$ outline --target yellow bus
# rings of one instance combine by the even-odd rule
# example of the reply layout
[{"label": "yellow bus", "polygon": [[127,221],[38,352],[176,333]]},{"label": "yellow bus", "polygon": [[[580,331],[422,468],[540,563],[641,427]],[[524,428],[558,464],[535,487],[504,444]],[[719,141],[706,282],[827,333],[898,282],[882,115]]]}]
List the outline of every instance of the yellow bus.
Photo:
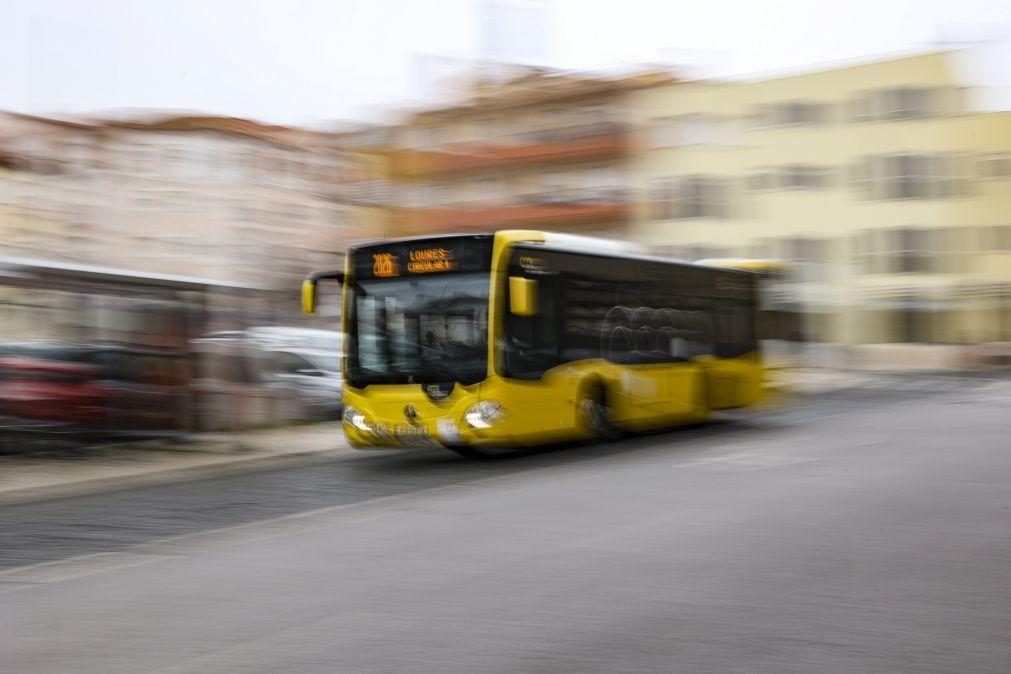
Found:
[{"label": "yellow bus", "polygon": [[679,262],[646,256],[632,246],[620,242],[536,231],[507,230],[489,234],[444,236],[383,241],[351,248],[343,272],[314,272],[303,284],[303,310],[315,312],[319,281],[336,278],[342,285],[342,324],[346,339],[343,427],[350,444],[359,447],[443,446],[468,455],[489,446],[524,446],[580,439],[612,438],[624,433],[706,421],[712,411],[753,405],[761,399],[763,375],[759,342],[756,336],[757,274],[744,269]]}]

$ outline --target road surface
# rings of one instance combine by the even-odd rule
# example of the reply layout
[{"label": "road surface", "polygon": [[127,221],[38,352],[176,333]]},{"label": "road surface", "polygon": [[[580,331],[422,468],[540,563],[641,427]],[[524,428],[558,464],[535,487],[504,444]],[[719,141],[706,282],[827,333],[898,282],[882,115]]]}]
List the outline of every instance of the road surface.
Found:
[{"label": "road surface", "polygon": [[1011,382],[929,378],[902,380],[894,386],[825,396],[791,410],[699,428],[492,461],[472,462],[437,452],[363,454],[331,463],[0,508],[0,672],[461,672],[1008,672],[1011,658]]}]

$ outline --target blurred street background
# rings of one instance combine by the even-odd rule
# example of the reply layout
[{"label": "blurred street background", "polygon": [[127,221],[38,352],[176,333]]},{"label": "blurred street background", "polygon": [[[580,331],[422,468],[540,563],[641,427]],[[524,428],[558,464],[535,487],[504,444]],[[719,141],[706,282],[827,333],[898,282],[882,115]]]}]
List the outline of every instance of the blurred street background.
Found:
[{"label": "blurred street background", "polygon": [[[501,0],[170,3],[41,0],[0,5],[0,390],[0,671],[602,671],[1007,671],[1009,652],[1008,371],[1011,367],[1011,14],[1004,2],[712,2],[703,7],[658,1]],[[317,316],[300,315],[298,285],[309,270],[342,269],[347,247],[373,239],[508,229],[548,230],[639,242],[659,256],[679,259],[762,258],[787,263],[764,287],[760,329],[767,361],[785,395],[767,417],[494,463],[466,464],[450,456],[351,455],[341,437],[340,299],[324,292]],[[282,545],[237,535],[249,562],[212,546],[246,525]],[[192,628],[207,607],[200,594],[213,594],[217,627]],[[242,463],[249,475],[217,475]]]},{"label": "blurred street background", "polygon": [[[742,40],[737,56],[652,45],[664,65],[619,62],[581,70],[550,66],[565,25],[600,16],[600,8],[580,13],[564,3],[481,1],[459,6],[473,23],[470,51],[432,55],[408,41],[392,50],[414,75],[397,96],[350,90],[357,109],[307,91],[313,110],[275,104],[277,117],[316,120],[298,125],[226,114],[141,108],[137,103],[157,99],[144,87],[108,95],[108,58],[69,50],[112,34],[121,48],[137,47],[131,30],[152,31],[151,17],[86,16],[57,2],[9,7],[11,41],[36,57],[68,63],[78,58],[87,87],[53,65],[39,66],[22,51],[11,55],[28,70],[12,78],[11,109],[0,114],[0,412],[15,447],[45,430],[76,438],[230,430],[335,416],[340,350],[335,300],[310,322],[297,315],[296,288],[307,270],[341,268],[348,245],[375,238],[528,227],[635,240],[661,255],[683,259],[752,257],[788,260],[791,271],[767,286],[762,328],[770,361],[795,367],[954,370],[1007,367],[1011,337],[1011,24],[993,20],[993,6],[981,2],[964,15],[944,4],[930,6],[926,23],[899,39],[826,50],[833,63],[806,63],[816,53],[801,39],[791,60]],[[251,46],[242,30],[275,16],[262,7],[230,25],[236,50]],[[294,25],[305,31],[320,7],[308,4],[278,27],[278,40]],[[164,19],[185,32],[214,25],[179,10]],[[778,66],[763,75],[730,66],[752,52],[757,62]],[[616,21],[646,21],[652,8],[609,9]],[[250,104],[205,91],[206,101],[230,112]],[[263,57],[242,64],[207,64],[242,79]],[[334,15],[346,22],[374,20],[357,3]],[[179,105],[200,100],[177,75]],[[616,57],[604,51],[583,55],[593,65]],[[344,61],[328,87],[340,92]],[[863,10],[856,6],[846,25],[860,25]],[[181,75],[194,54],[176,56]],[[34,46],[22,42],[27,35],[48,37]],[[263,96],[284,85],[263,81]]]}]

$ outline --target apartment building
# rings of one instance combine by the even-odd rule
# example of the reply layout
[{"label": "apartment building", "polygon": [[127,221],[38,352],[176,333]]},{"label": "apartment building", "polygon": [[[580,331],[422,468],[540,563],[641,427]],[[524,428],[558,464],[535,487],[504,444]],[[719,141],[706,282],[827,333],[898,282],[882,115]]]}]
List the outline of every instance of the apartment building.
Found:
[{"label": "apartment building", "polygon": [[[340,267],[347,244],[376,235],[367,231],[373,224],[352,205],[339,200],[341,182],[350,179],[355,165],[330,133],[266,125],[243,119],[201,116],[180,116],[141,120],[69,121],[0,113],[0,272],[15,261],[36,260],[42,265],[89,265],[143,274],[199,277],[221,287],[254,287],[259,290],[212,297],[215,306],[193,307],[208,314],[210,330],[232,330],[267,321],[298,321],[297,296],[300,281],[308,270]],[[0,340],[67,339],[80,332],[75,326],[82,321],[133,321],[130,317],[111,319],[115,298],[102,299],[102,308],[91,307],[99,300],[84,293],[0,283]]]},{"label": "apartment building", "polygon": [[586,76],[527,68],[505,73],[479,71],[458,103],[413,114],[395,130],[389,166],[394,198],[390,233],[401,236],[445,232],[486,231],[499,228],[537,228],[624,237],[631,217],[629,159],[633,149],[628,131],[628,97],[632,92],[673,81],[669,74],[654,72],[611,78]]},{"label": "apartment building", "polygon": [[631,97],[640,147],[631,164],[637,198],[631,235],[663,254],[684,258],[743,256],[792,260],[796,280],[776,286],[775,301],[781,308],[804,315],[797,335],[807,340],[849,345],[922,342],[959,344],[1011,340],[1011,112],[974,106],[975,90],[967,86],[965,53],[933,52],[760,80],[733,82],[697,81],[639,90]]},{"label": "apartment building", "polygon": [[145,272],[182,274],[229,282],[247,282],[274,288],[294,283],[308,270],[338,264],[347,241],[362,227],[350,211],[331,198],[345,162],[339,150],[316,133],[231,118],[190,116],[137,121],[112,120],[75,122],[8,114],[0,118],[0,255],[102,265]]},{"label": "apartment building", "polygon": [[387,237],[392,234],[392,218],[394,206],[394,184],[390,178],[390,155],[392,150],[394,131],[392,126],[368,124],[330,134],[322,142],[333,150],[341,159],[341,171],[337,181],[328,184],[326,195],[335,203],[340,205],[356,223],[352,237],[347,240],[348,246],[367,239]]}]

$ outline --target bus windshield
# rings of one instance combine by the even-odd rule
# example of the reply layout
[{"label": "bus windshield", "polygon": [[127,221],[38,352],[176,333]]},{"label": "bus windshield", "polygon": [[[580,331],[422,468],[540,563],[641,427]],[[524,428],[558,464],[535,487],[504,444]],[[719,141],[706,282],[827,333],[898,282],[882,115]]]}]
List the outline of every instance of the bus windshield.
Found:
[{"label": "bus windshield", "polygon": [[487,328],[490,276],[488,271],[391,279],[363,280],[353,284],[349,328],[348,379],[351,385],[458,382],[464,384],[474,384],[485,378],[487,369]]}]

